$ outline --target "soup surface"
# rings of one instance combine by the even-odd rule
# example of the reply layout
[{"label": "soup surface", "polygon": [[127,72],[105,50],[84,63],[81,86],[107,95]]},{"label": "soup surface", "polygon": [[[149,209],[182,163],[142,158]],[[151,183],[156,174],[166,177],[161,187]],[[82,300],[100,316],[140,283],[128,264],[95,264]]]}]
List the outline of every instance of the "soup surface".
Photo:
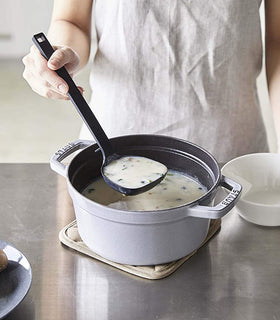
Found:
[{"label": "soup surface", "polygon": [[159,210],[177,207],[191,202],[199,198],[208,191],[203,185],[202,185],[193,179],[178,172],[169,170],[164,180],[159,184],[150,190],[141,194],[133,196],[125,196],[109,187],[102,178],[99,178],[86,187],[82,194],[88,198],[98,203],[117,209],[129,211],[150,211]]},{"label": "soup surface", "polygon": [[113,161],[104,167],[104,174],[113,182],[123,187],[133,189],[140,188],[144,186],[153,182],[166,174],[167,170],[166,166],[158,162],[148,158],[136,156],[132,156],[128,157],[122,157],[118,159]]}]

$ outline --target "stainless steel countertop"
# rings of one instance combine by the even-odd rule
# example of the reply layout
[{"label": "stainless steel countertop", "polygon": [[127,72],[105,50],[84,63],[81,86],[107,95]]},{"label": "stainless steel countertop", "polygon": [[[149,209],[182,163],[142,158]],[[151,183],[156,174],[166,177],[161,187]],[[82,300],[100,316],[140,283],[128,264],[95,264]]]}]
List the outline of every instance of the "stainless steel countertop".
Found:
[{"label": "stainless steel countertop", "polygon": [[0,193],[1,197],[0,216],[0,238],[12,244],[26,256],[32,266],[33,278],[31,289],[20,305],[9,315],[6,319],[49,319],[96,319],[100,320],[107,319],[166,319],[221,319],[280,320],[280,228],[261,227],[249,223],[238,216],[234,209],[222,219],[222,230],[195,255],[170,276],[161,280],[146,280],[130,275],[64,247],[58,240],[58,233],[67,224],[74,220],[74,214],[64,179],[51,171],[48,164],[0,164]]}]

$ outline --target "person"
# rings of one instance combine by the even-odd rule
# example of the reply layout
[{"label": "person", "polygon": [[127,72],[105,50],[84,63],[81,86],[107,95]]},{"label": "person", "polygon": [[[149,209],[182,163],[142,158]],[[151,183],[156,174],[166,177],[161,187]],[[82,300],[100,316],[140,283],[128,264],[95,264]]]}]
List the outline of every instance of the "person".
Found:
[{"label": "person", "polygon": [[[268,151],[267,137],[259,105],[256,86],[256,79],[262,67],[262,46],[259,10],[261,0],[174,1],[106,0],[55,0],[52,17],[47,37],[56,49],[48,63],[34,46],[23,59],[25,67],[23,75],[33,90],[44,97],[55,99],[67,99],[68,85],[53,71],[65,65],[72,77],[87,64],[90,54],[92,33],[91,20],[93,11],[97,43],[97,50],[92,63],[90,79],[92,94],[90,104],[95,114],[109,137],[121,135],[142,133],[168,135],[190,141],[208,150],[219,162],[226,162],[235,157],[248,153]],[[266,22],[266,69],[270,99],[278,141],[278,149],[280,149],[280,2],[276,0],[265,0]],[[85,134],[85,128],[81,131]]]}]

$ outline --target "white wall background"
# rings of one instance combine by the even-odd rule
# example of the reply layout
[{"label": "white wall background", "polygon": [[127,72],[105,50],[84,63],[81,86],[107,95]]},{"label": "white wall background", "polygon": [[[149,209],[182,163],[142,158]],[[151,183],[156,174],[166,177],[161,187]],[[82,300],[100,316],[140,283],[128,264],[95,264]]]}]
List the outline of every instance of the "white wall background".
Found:
[{"label": "white wall background", "polygon": [[33,34],[38,33],[42,31],[46,32],[48,28],[52,9],[52,0],[10,0],[6,1],[2,0],[0,2],[0,58],[16,58],[24,56],[29,50],[32,43],[31,40]]}]

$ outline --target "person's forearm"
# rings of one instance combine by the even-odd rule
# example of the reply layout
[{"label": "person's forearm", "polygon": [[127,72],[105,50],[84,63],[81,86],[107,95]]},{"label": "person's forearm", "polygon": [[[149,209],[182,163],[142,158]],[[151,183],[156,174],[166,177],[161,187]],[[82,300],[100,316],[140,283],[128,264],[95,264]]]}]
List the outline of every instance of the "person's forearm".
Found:
[{"label": "person's forearm", "polygon": [[277,139],[277,146],[279,154],[280,152],[280,43],[273,41],[266,41],[266,70],[268,87],[270,102],[272,109],[275,128]]},{"label": "person's forearm", "polygon": [[69,47],[75,51],[80,57],[80,61],[79,70],[86,65],[90,54],[91,36],[91,22],[92,0],[54,0],[53,12],[50,27],[48,33],[48,37],[52,45],[62,46],[64,45]]}]

